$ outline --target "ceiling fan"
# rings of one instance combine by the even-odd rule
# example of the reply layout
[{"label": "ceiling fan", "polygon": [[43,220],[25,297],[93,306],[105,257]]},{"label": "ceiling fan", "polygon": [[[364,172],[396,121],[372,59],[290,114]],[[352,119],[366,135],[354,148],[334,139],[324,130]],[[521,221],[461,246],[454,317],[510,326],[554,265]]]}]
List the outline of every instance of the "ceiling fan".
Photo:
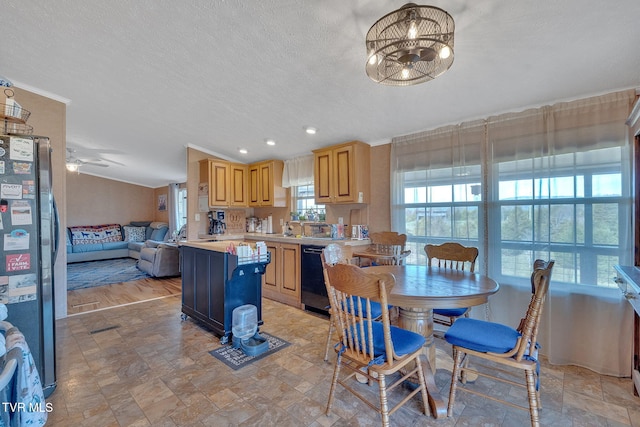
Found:
[{"label": "ceiling fan", "polygon": [[86,165],[102,167],[108,167],[109,165],[102,163],[97,163],[102,160],[97,158],[97,161],[85,160],[79,158],[74,155],[76,151],[75,149],[67,148],[68,154],[66,160],[66,169],[71,172],[79,172],[80,166]]}]

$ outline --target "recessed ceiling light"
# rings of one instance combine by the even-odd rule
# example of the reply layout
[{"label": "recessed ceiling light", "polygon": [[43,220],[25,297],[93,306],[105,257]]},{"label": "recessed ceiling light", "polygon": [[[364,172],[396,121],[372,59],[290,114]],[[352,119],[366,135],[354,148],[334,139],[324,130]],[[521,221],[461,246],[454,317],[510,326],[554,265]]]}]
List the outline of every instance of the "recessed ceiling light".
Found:
[{"label": "recessed ceiling light", "polygon": [[242,154],[247,154],[248,152],[248,150],[244,148],[239,148],[238,151]]},{"label": "recessed ceiling light", "polygon": [[316,128],[309,126],[305,126],[304,129],[306,133],[311,135],[316,134],[317,130]]},{"label": "recessed ceiling light", "polygon": [[266,139],[265,140],[266,144],[272,146],[276,145],[276,144],[275,140],[274,140],[270,138]]}]

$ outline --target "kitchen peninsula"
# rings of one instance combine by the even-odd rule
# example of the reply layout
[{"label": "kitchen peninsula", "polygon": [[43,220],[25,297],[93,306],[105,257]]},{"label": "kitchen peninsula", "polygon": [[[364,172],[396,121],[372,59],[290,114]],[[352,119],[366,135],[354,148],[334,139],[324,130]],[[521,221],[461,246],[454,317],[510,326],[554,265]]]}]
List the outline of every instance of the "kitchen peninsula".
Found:
[{"label": "kitchen peninsula", "polygon": [[[232,310],[241,305],[250,303],[258,308],[258,323],[262,325],[261,300],[264,297],[303,309],[312,307],[305,307],[303,293],[310,295],[313,301],[326,299],[319,252],[322,248],[331,243],[359,246],[366,246],[370,244],[370,240],[337,240],[307,237],[299,238],[272,234],[246,233],[243,239],[212,241],[195,240],[183,242],[180,246],[182,261],[182,307],[183,319],[189,316],[201,322],[221,337],[222,344],[228,342],[231,332]],[[248,259],[230,253],[233,247],[237,249],[240,245],[249,245],[255,248],[256,242],[265,242],[266,252],[260,258]],[[307,256],[310,248],[314,249],[310,258],[311,266],[302,269],[302,258]],[[321,311],[328,303],[328,298],[326,303],[315,304]]]},{"label": "kitchen peninsula", "polygon": [[270,260],[265,248],[264,255],[254,258],[240,257],[228,251],[229,247],[240,245],[240,241],[205,242],[195,241],[186,241],[180,247],[182,262],[182,316],[184,321],[188,315],[199,321],[221,336],[220,342],[225,345],[229,340],[232,329],[232,310],[248,303],[257,307],[258,315],[258,324],[262,325],[262,276]]}]

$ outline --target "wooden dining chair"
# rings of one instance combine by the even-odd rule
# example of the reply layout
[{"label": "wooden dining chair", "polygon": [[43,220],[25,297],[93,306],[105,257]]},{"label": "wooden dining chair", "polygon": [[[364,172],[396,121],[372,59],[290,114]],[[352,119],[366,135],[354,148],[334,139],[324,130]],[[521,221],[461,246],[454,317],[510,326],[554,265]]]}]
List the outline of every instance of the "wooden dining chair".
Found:
[{"label": "wooden dining chair", "polygon": [[[426,361],[421,351],[426,339],[420,334],[390,325],[389,313],[387,302],[387,291],[395,285],[395,278],[390,274],[373,274],[354,265],[339,264],[327,265],[324,271],[325,281],[329,284],[329,297],[333,314],[336,319],[340,342],[336,349],[337,357],[326,410],[326,414],[330,415],[338,383],[380,414],[383,426],[389,426],[389,417],[416,394],[421,393],[425,415],[429,413],[427,390],[422,366]],[[388,391],[392,390],[409,378],[418,377],[418,386],[412,388],[408,394],[390,408]],[[357,383],[356,375],[364,375],[371,383],[378,382],[379,402],[372,402],[360,388],[369,386]],[[381,321],[375,321],[369,316],[364,315],[372,309],[373,300],[380,301],[382,309]],[[399,378],[393,377],[392,384],[387,385],[387,380],[392,380],[389,376],[400,372]],[[346,368],[348,374],[341,378],[341,368]]]},{"label": "wooden dining chair", "polygon": [[[448,242],[440,245],[427,244],[424,249],[427,256],[427,263],[430,267],[435,265],[441,268],[445,268],[466,271],[475,272],[475,263],[478,256],[478,249],[474,247],[467,247],[455,242]],[[463,316],[468,317],[469,307],[461,307],[463,308],[441,309],[433,309],[434,322],[447,326],[451,326],[456,319]]]},{"label": "wooden dining chair", "polygon": [[[459,386],[457,380],[462,372],[461,378],[465,378],[465,372],[470,372],[499,381],[526,388],[528,397],[531,425],[536,427],[540,426],[539,413],[541,407],[539,389],[539,371],[537,334],[545,298],[547,294],[554,261],[536,260],[531,278],[532,297],[526,312],[517,329],[502,324],[466,318],[459,319],[446,331],[445,340],[453,346],[454,365],[447,412],[448,416],[452,415],[457,388],[527,411],[527,407],[505,401],[496,396],[484,393],[469,386]],[[525,370],[525,384],[505,378],[505,370],[494,368],[499,374],[495,375],[469,368],[465,362],[471,356],[483,359],[512,368]]]},{"label": "wooden dining chair", "polygon": [[374,260],[375,264],[380,265],[399,265],[404,264],[406,258],[410,255],[411,251],[406,249],[407,234],[400,234],[396,232],[388,231],[383,232],[375,232],[370,235],[371,245],[371,251],[383,255],[381,257]]},{"label": "wooden dining chair", "polygon": [[[343,263],[350,264],[352,261],[352,247],[350,246],[331,243],[322,250],[321,257],[323,269],[328,265],[334,265],[338,263]],[[336,325],[333,313],[330,304],[328,308],[330,317],[329,324],[329,328],[325,348],[324,361],[327,361],[329,356],[329,352]],[[374,314],[377,319],[381,314],[381,309],[376,309]],[[325,277],[325,285],[328,293],[330,288]]]}]

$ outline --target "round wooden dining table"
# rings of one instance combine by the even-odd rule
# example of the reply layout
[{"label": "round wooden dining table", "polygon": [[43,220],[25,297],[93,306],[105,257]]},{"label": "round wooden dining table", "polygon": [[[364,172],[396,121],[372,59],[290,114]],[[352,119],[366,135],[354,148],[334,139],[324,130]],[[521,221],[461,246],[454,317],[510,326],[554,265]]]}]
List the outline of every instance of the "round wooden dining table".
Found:
[{"label": "round wooden dining table", "polygon": [[368,273],[391,273],[395,279],[395,284],[389,292],[388,303],[399,308],[398,326],[422,334],[426,340],[423,350],[427,360],[423,367],[429,396],[429,403],[433,416],[437,418],[446,417],[446,403],[441,396],[435,384],[434,376],[436,369],[436,350],[433,333],[433,309],[459,308],[480,305],[487,302],[489,297],[499,290],[499,285],[491,278],[475,273],[421,265],[386,265],[366,268]]}]

